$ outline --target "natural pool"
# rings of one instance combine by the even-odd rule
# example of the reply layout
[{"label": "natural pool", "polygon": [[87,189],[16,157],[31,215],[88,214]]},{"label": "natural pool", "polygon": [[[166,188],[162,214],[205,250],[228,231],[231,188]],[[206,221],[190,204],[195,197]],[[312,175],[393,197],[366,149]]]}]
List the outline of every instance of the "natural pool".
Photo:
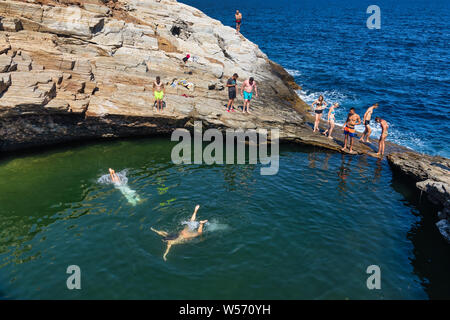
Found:
[{"label": "natural pool", "polygon": [[[7,157],[0,160],[0,297],[13,299],[28,298],[34,299],[111,298],[138,299],[389,299],[450,298],[450,248],[440,237],[435,227],[433,209],[400,179],[395,179],[387,163],[363,156],[349,156],[296,146],[281,146],[280,169],[276,176],[260,176],[259,165],[173,165],[170,156],[173,144],[164,138],[154,138],[95,143],[53,149],[37,153]],[[166,246],[158,235],[150,231],[150,227],[170,231],[181,230],[183,221],[189,218],[196,204],[200,204],[199,219],[209,219],[204,236],[186,244],[173,247],[165,263],[162,258]],[[110,167],[119,171],[127,169],[128,187],[142,200],[134,206],[115,186],[98,182]],[[376,264],[381,268],[382,290],[368,290],[366,286],[366,267]],[[66,267],[77,264],[81,269],[81,290],[68,290],[66,286]]]}]

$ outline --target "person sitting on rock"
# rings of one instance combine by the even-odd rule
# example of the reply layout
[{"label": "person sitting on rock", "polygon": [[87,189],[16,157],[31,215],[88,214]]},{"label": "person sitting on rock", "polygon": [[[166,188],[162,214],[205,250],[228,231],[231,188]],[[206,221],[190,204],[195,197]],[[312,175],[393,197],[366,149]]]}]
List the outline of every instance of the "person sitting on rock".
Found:
[{"label": "person sitting on rock", "polygon": [[226,87],[228,87],[228,91],[229,99],[227,106],[227,112],[234,112],[234,108],[233,103],[234,105],[234,100],[236,97],[237,88],[237,84],[238,74],[235,73],[227,82]]},{"label": "person sitting on rock", "polygon": [[182,59],[185,64],[187,63],[187,62],[190,58],[191,57],[190,54],[188,54]]},{"label": "person sitting on rock", "polygon": [[197,212],[200,207],[201,206],[197,205],[191,218],[190,221],[187,225],[181,232],[177,233],[169,234],[168,232],[156,230],[151,227],[150,229],[159,235],[163,237],[162,241],[167,242],[167,248],[162,258],[166,261],[167,254],[168,254],[172,245],[182,244],[183,243],[201,235],[202,235],[203,231],[204,224],[208,222],[208,220],[203,220],[196,223],[196,216]]},{"label": "person sitting on rock", "polygon": [[253,97],[253,90],[255,91],[256,97],[257,99],[258,95],[258,92],[256,82],[253,77],[251,77],[247,80],[245,80],[241,88],[241,96],[243,96],[244,100],[243,112],[246,113],[250,113],[249,109],[250,103]]},{"label": "person sitting on rock", "polygon": [[154,96],[156,103],[157,111],[162,111],[163,109],[163,101],[165,89],[164,85],[161,81],[160,77],[158,76],[157,75],[156,80],[153,84],[153,90]]}]

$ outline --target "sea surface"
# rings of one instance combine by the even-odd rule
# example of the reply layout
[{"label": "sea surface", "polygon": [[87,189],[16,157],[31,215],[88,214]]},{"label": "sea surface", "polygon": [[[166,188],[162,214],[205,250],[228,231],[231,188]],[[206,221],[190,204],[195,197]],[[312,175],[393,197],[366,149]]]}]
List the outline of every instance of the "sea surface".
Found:
[{"label": "sea surface", "polygon": [[[350,107],[355,107],[362,118],[367,107],[378,101],[380,106],[374,115],[386,119],[390,125],[390,140],[420,152],[450,157],[450,98],[450,5],[448,0],[399,0],[391,1],[341,0],[337,1],[309,0],[304,1],[292,0],[265,1],[257,0],[237,1],[184,0],[180,1],[193,6],[226,25],[235,27],[234,14],[238,8],[243,14],[242,34],[255,43],[273,60],[285,67],[295,78],[302,89],[298,93],[305,102],[312,103],[321,93],[329,103],[340,102],[341,108],[337,113],[337,122],[343,124]],[[381,12],[381,30],[369,30],[365,24],[370,15],[365,12],[372,4],[379,5]],[[374,137],[379,137],[381,129],[378,124],[374,132]],[[357,130],[364,131],[362,125]]]},{"label": "sea surface", "polygon": [[[281,147],[279,173],[273,177],[260,175],[261,165],[173,165],[170,156],[174,144],[165,138],[94,143],[8,157],[0,160],[0,299],[266,299],[425,299],[450,298],[450,249],[435,228],[435,212],[429,204],[399,179],[394,179],[387,162],[364,156],[356,157],[287,145]],[[165,243],[150,227],[172,233],[182,230],[197,204],[201,205],[197,219],[209,219],[203,236],[183,245],[174,246],[164,262]],[[68,290],[66,269],[74,264],[81,269],[81,290]],[[381,271],[381,290],[368,290],[366,283],[368,278],[367,267],[378,265]],[[126,183],[120,186],[111,184],[107,174],[110,167],[115,169]]]},{"label": "sea surface", "polygon": [[[365,156],[351,156],[310,148],[288,145],[281,146],[279,173],[274,176],[261,176],[261,165],[174,165],[171,160],[172,142],[167,138],[104,141],[8,155],[0,157],[0,299],[388,299],[450,299],[450,247],[441,237],[436,227],[436,209],[407,182],[394,175],[386,162]],[[303,88],[299,93],[308,103],[322,93],[329,102],[339,101],[343,106],[337,117],[342,122],[349,107],[354,106],[361,115],[367,106],[377,100],[381,106],[376,113],[391,122],[391,140],[419,151],[449,156],[448,119],[449,68],[448,55],[449,33],[449,12],[447,2],[379,1],[382,14],[381,30],[367,30],[367,1],[225,1],[184,1],[231,26],[236,7],[244,13],[242,32],[272,58],[288,69]],[[197,203],[200,207],[198,219],[208,219],[204,235],[186,244],[173,246],[165,262],[163,256],[166,244],[150,227],[172,233],[184,229]],[[69,290],[67,267],[77,265],[81,271],[81,290]],[[381,271],[381,290],[369,290],[367,267],[377,265]],[[108,178],[108,168],[115,168],[124,183],[116,186]]]}]

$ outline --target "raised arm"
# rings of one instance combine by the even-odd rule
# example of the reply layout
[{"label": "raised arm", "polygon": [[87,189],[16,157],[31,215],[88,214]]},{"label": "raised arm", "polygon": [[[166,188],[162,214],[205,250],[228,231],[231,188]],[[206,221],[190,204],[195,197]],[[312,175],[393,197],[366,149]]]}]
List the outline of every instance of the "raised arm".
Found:
[{"label": "raised arm", "polygon": [[196,216],[198,209],[199,211],[200,206],[198,205],[197,205],[194,210],[194,212],[190,220],[190,221],[194,221],[196,220]]},{"label": "raised arm", "polygon": [[208,220],[202,220],[201,222],[200,220],[200,225],[198,229],[198,233],[201,234],[203,233],[203,227],[206,222],[208,222]]}]

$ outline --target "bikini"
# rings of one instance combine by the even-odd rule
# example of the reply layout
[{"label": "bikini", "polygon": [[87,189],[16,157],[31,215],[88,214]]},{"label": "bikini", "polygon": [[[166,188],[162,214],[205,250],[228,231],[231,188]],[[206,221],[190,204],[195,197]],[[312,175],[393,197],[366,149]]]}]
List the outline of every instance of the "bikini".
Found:
[{"label": "bikini", "polygon": [[334,108],[331,112],[330,117],[330,121],[334,121],[335,119],[335,113],[336,113]]},{"label": "bikini", "polygon": [[[317,114],[321,114],[323,113],[323,109],[318,110],[316,109],[315,112]],[[318,102],[316,105],[316,107],[317,109],[317,105],[318,106],[322,107],[324,102],[323,101],[319,104]]]}]

